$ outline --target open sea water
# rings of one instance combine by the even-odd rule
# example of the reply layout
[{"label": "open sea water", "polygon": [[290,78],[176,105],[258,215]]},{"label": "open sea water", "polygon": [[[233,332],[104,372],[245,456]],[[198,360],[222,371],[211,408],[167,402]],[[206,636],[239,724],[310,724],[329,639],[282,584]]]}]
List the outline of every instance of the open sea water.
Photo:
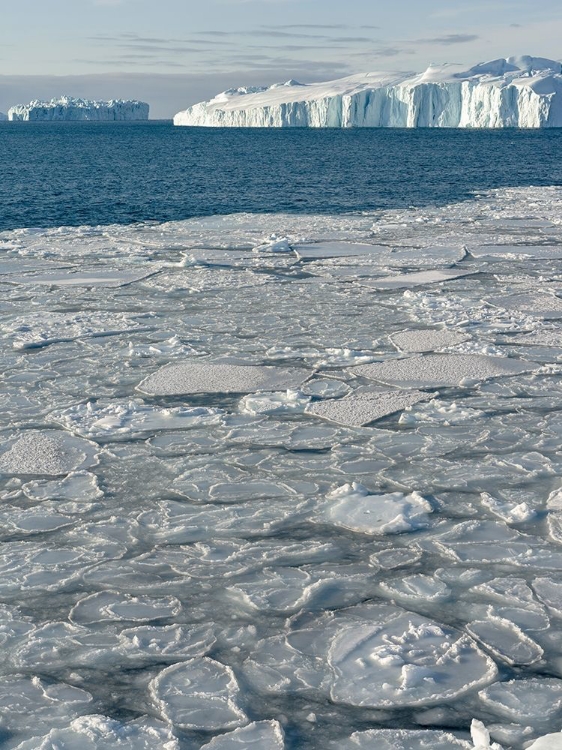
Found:
[{"label": "open sea water", "polygon": [[562,130],[525,131],[521,130],[470,131],[466,130],[327,129],[216,129],[176,128],[168,121],[141,123],[1,123],[0,128],[0,229],[177,220],[198,216],[244,212],[337,213],[447,203],[468,198],[475,191],[500,187],[562,185]]}]

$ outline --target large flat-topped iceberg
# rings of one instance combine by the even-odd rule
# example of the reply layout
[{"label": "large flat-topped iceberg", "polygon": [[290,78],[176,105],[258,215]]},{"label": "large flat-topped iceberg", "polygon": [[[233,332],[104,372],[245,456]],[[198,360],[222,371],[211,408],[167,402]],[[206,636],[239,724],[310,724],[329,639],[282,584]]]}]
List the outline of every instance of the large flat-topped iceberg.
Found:
[{"label": "large flat-topped iceberg", "polygon": [[560,62],[528,56],[521,56],[481,63],[467,70],[459,65],[430,66],[424,73],[398,72],[364,73],[325,83],[301,84],[291,81],[266,88],[242,88],[226,90],[210,101],[196,104],[174,116],[174,124],[190,126],[273,127],[451,127],[484,128],[518,127],[523,128],[562,127],[562,66]]},{"label": "large flat-topped iceberg", "polygon": [[149,104],[135,100],[112,100],[108,101],[88,100],[64,96],[57,99],[46,101],[35,100],[26,105],[16,105],[8,110],[8,119],[12,121],[84,121],[122,121],[147,120],[149,113]]}]

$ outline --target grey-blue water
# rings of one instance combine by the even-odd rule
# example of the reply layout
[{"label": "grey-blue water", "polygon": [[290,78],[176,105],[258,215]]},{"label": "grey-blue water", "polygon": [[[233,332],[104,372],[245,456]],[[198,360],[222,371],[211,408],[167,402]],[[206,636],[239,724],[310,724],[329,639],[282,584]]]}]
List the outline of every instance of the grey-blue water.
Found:
[{"label": "grey-blue water", "polygon": [[334,213],[452,202],[469,197],[475,191],[503,186],[562,185],[562,130],[523,131],[409,130],[367,129],[342,130],[174,128],[170,122],[140,123],[1,123],[0,128],[0,229],[89,224],[127,223],[151,220],[178,220],[200,215],[254,212]]}]

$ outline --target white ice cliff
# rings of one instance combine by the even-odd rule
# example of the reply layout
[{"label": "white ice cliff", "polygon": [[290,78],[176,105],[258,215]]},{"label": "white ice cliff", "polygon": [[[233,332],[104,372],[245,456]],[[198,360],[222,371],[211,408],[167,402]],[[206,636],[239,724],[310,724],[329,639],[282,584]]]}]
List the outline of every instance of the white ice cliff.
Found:
[{"label": "white ice cliff", "polygon": [[120,121],[147,120],[149,113],[149,104],[135,100],[126,100],[94,101],[64,96],[60,98],[47,101],[35,100],[26,105],[17,105],[10,108],[8,114],[8,119],[12,121],[37,121],[56,120],[75,121],[79,120],[96,121]]},{"label": "white ice cliff", "polygon": [[301,84],[291,81],[266,88],[238,88],[223,92],[210,101],[198,103],[174,116],[175,125],[195,126],[272,127],[441,127],[486,128],[518,127],[523,128],[562,127],[562,66],[560,62],[528,56],[521,56],[481,63],[468,70],[459,65],[430,66],[424,73],[380,72],[359,74],[326,83]]}]

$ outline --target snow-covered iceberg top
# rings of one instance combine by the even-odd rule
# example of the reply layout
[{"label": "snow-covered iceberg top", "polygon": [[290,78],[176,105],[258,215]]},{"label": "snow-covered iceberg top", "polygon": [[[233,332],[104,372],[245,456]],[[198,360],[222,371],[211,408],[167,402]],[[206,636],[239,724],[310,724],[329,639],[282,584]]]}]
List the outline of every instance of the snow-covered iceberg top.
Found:
[{"label": "snow-covered iceberg top", "polygon": [[134,100],[113,100],[107,101],[82,99],[64,96],[57,99],[46,101],[35,100],[26,105],[18,105],[11,107],[8,113],[8,119],[12,121],[79,120],[96,121],[119,121],[148,120],[149,107],[147,103]]},{"label": "snow-covered iceberg top", "polygon": [[511,127],[532,128],[562,126],[562,64],[556,61],[528,56],[521,56],[481,63],[467,70],[462,65],[431,65],[424,73],[400,72],[370,72],[322,83],[303,84],[293,81],[268,87],[239,88],[227,90],[208,102],[201,102],[175,115],[175,125],[251,127],[464,127],[487,128]]}]

